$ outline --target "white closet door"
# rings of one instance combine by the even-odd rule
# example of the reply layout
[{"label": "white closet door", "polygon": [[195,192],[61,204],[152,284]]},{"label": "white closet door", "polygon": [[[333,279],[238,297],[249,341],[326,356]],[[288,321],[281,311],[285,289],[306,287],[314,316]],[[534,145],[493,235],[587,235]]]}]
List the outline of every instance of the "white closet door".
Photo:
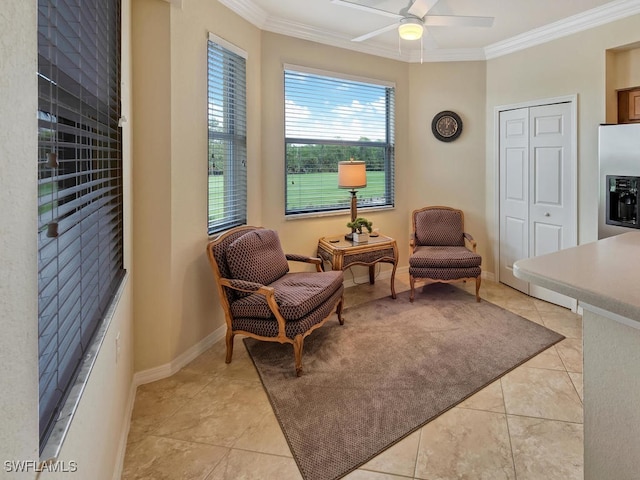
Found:
[{"label": "white closet door", "polygon": [[500,181],[500,242],[499,275],[500,281],[529,295],[529,283],[514,276],[513,271],[513,263],[519,259],[528,257],[529,247],[529,108],[518,109],[500,112],[499,124],[500,128],[500,151],[499,155]]},{"label": "white closet door", "polygon": [[[574,189],[574,174],[572,166],[572,132],[573,126],[571,104],[561,103],[530,108],[530,200],[530,256],[539,256],[576,245],[577,235],[575,229],[575,211],[576,193]],[[574,301],[572,299],[535,285],[530,285],[530,294],[539,298],[571,308]]]},{"label": "white closet door", "polygon": [[575,300],[518,279],[513,274],[513,263],[519,259],[551,253],[577,244],[576,219],[576,174],[573,159],[574,122],[571,102],[554,104],[503,111],[499,116],[500,222],[500,246],[499,269],[500,281],[527,294],[570,308],[575,308]]}]

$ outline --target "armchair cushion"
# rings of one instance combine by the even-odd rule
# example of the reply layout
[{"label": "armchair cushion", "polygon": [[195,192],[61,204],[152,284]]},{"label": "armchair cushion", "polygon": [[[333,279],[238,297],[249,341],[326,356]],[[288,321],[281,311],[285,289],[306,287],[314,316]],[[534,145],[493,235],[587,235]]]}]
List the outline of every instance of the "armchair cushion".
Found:
[{"label": "armchair cushion", "polygon": [[256,229],[244,234],[228,245],[226,255],[226,259],[231,278],[268,285],[285,275],[289,270],[289,265],[276,232],[268,229]]},{"label": "armchair cushion", "polygon": [[[328,301],[321,305],[310,314],[298,320],[287,321],[285,325],[285,333],[288,338],[294,338],[298,335],[303,335],[310,329],[324,318],[329,315],[334,308],[336,303],[339,302],[343,294],[344,287],[340,286],[333,294]],[[272,319],[263,319],[256,317],[237,317],[232,320],[234,330],[239,330],[251,332],[266,337],[276,337],[278,334],[278,323]]]},{"label": "armchair cushion", "polygon": [[[275,289],[275,298],[280,310],[281,315],[288,321],[297,320],[309,314],[332,297],[336,291],[342,287],[343,281],[343,272],[338,270],[325,272],[306,272],[290,273],[283,276],[269,285]],[[259,294],[252,294],[236,300],[229,306],[233,317],[248,317],[269,319],[273,317],[273,313],[270,309],[265,297]]]},{"label": "armchair cushion", "polygon": [[463,218],[459,211],[453,210],[428,209],[420,211],[415,214],[415,223],[416,227],[415,236],[417,245],[444,246],[464,246],[463,227]]},{"label": "armchair cushion", "polygon": [[480,255],[473,252],[463,246],[454,246],[450,247],[444,246],[417,246],[409,259],[410,267],[423,268],[461,268],[476,267],[480,266],[482,259]]}]

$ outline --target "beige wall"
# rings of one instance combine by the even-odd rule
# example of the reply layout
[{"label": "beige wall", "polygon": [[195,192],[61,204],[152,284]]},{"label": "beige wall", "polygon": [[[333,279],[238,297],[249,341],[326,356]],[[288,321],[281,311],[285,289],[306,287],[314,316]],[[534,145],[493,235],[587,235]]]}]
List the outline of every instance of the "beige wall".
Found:
[{"label": "beige wall", "polygon": [[[486,221],[490,242],[496,247],[496,197],[498,193],[496,185],[496,164],[494,107],[567,95],[578,94],[578,243],[586,243],[597,239],[598,177],[598,124],[606,122],[605,108],[606,50],[638,41],[640,37],[640,15],[631,17],[505,56],[487,61],[486,158]],[[492,269],[494,257],[489,253],[485,266]]]},{"label": "beige wall", "polygon": [[132,65],[133,130],[135,134],[133,145],[133,185],[134,245],[133,258],[134,310],[135,366],[137,370],[159,365],[172,360],[171,313],[171,247],[172,241],[171,194],[171,112],[170,17],[171,5],[161,0],[135,0],[132,5]]},{"label": "beige wall", "polygon": [[[404,215],[410,220],[410,212],[414,209],[429,205],[445,205],[463,210],[465,217],[465,230],[473,235],[478,244],[478,252],[483,256],[483,270],[491,273],[493,265],[485,260],[491,250],[484,217],[485,189],[485,113],[486,75],[485,62],[454,62],[441,63],[412,64],[410,70],[410,100],[408,130],[408,149],[406,173],[399,184],[408,198],[408,208]],[[457,140],[448,143],[439,141],[431,133],[431,123],[434,115],[443,110],[452,110],[459,114],[463,122],[463,132]]]},{"label": "beige wall", "polygon": [[215,1],[199,0],[170,4],[163,0],[136,0],[133,4],[133,31],[134,167],[134,289],[136,372],[168,364],[224,323],[205,253],[207,234],[207,38],[210,31],[248,52],[247,68],[249,195],[249,222],[259,224],[261,220],[260,77],[260,31]]}]

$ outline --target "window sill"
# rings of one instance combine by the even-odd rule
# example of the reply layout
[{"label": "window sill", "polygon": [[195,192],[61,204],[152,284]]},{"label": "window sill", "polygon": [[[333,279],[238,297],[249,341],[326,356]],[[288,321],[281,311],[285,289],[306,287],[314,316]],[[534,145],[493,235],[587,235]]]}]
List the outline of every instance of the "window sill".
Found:
[{"label": "window sill", "polygon": [[98,327],[80,367],[78,374],[62,407],[57,419],[40,455],[40,462],[45,463],[57,460],[67,435],[92,371],[114,315],[115,311],[123,292],[128,279],[128,273],[125,269],[124,275],[117,289],[105,314]]},{"label": "window sill", "polygon": [[[343,216],[350,213],[349,209],[345,209],[337,211],[317,212],[304,213],[296,214],[291,214],[285,215],[285,221],[293,221],[303,219],[337,216]],[[387,206],[362,207],[358,207],[358,214],[368,212],[395,210],[395,206],[391,206],[385,205]]]}]

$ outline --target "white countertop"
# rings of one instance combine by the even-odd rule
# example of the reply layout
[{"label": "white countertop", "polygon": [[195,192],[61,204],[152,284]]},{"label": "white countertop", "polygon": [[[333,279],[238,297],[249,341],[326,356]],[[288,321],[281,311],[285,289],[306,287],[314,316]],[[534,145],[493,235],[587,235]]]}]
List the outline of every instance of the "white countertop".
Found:
[{"label": "white countertop", "polygon": [[516,277],[576,299],[580,301],[627,318],[640,322],[640,232],[630,232],[541,256],[520,260],[514,263],[514,273]]}]

